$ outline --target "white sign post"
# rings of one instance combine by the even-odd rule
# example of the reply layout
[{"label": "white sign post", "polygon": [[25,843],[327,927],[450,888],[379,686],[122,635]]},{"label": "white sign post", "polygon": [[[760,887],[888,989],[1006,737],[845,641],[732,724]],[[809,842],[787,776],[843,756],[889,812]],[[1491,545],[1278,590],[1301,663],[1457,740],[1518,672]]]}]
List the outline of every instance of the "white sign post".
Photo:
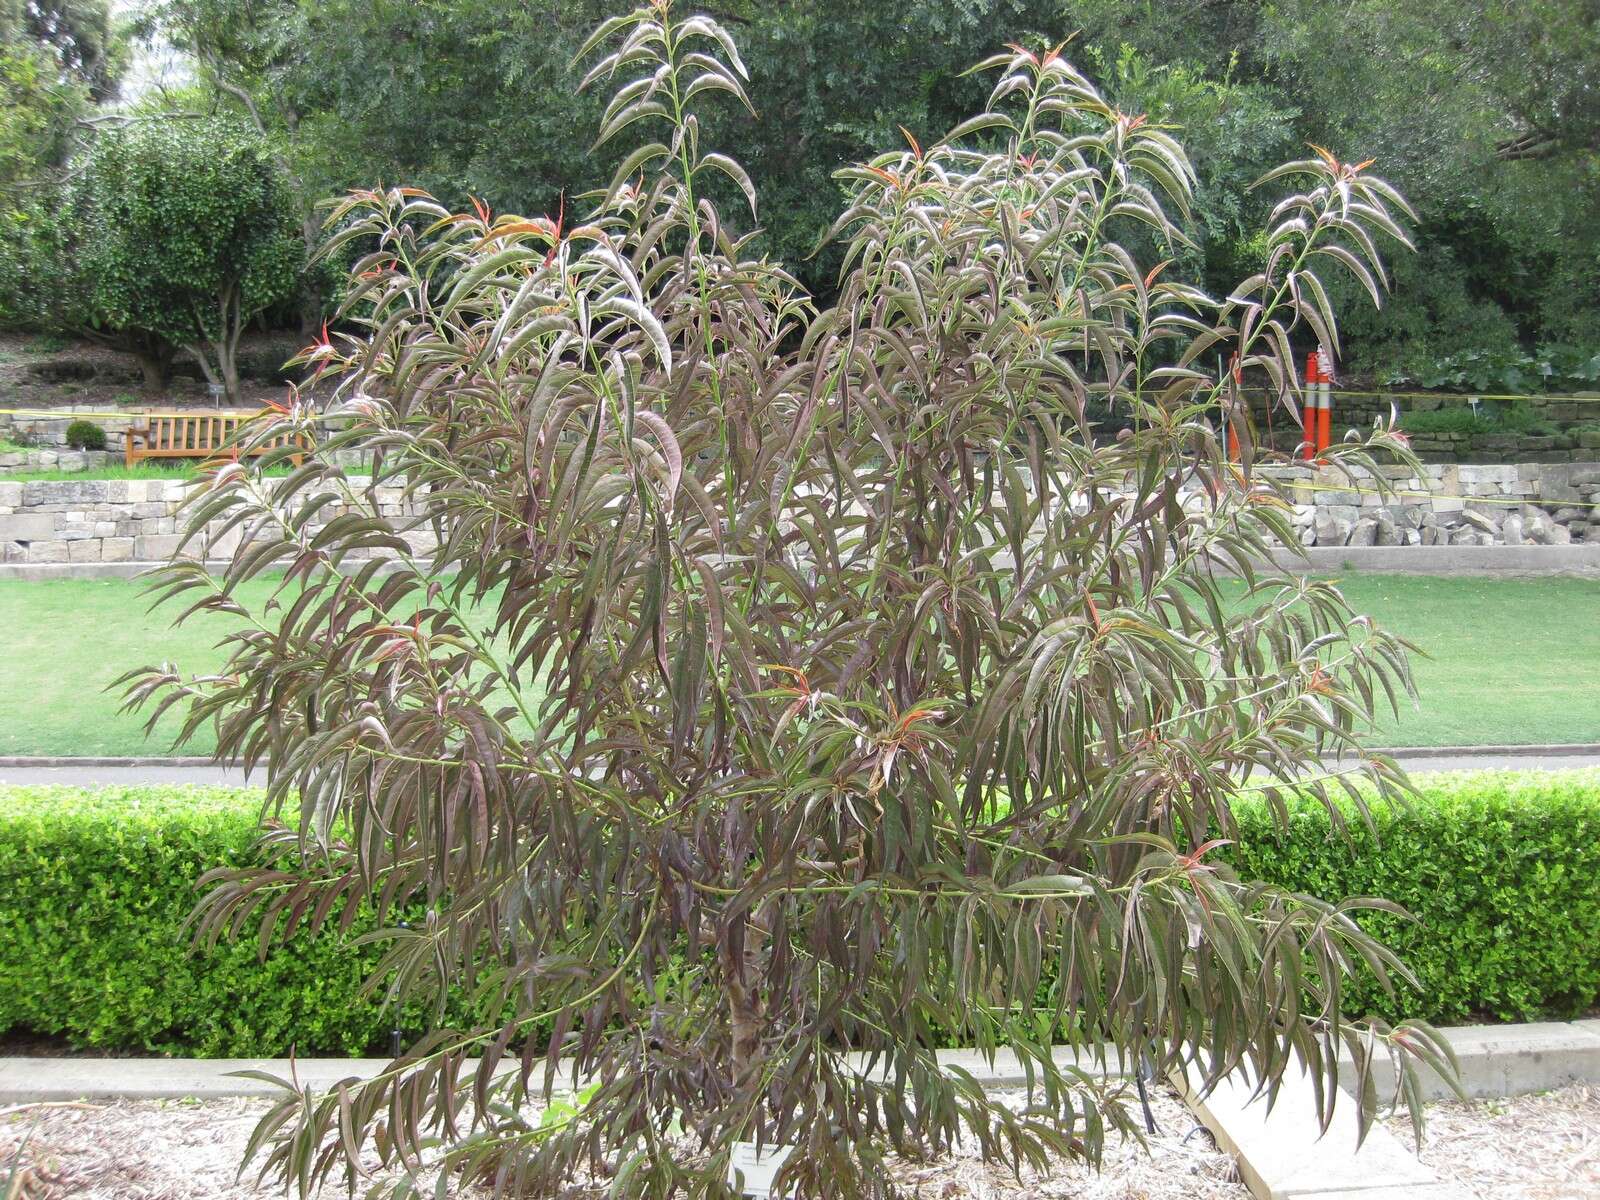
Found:
[{"label": "white sign post", "polygon": [[763,1146],[759,1150],[754,1142],[741,1142],[734,1145],[729,1161],[727,1182],[731,1186],[740,1188],[743,1196],[761,1200],[772,1200],[772,1184],[777,1173],[792,1153],[793,1147]]}]

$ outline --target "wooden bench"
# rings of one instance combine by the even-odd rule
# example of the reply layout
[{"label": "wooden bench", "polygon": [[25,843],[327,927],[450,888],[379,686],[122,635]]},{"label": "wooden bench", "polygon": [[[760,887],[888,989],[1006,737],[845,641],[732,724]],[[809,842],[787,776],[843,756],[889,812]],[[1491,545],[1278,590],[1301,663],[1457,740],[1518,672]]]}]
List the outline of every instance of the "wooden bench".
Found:
[{"label": "wooden bench", "polygon": [[[125,432],[125,462],[129,467],[144,458],[207,458],[236,456],[236,450],[228,444],[244,424],[258,416],[252,412],[189,410],[178,412],[155,412],[143,414]],[[301,442],[293,434],[285,433],[254,446],[248,453],[258,455],[273,449]],[[299,464],[300,456],[296,454],[294,461]]]}]

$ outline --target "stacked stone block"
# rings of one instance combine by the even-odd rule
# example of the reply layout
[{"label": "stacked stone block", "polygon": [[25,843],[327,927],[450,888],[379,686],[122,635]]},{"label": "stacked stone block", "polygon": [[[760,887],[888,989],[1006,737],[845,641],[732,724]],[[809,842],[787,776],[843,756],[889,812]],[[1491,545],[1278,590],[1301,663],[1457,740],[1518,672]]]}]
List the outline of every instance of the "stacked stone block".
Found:
[{"label": "stacked stone block", "polygon": [[1294,523],[1302,544],[1309,546],[1559,545],[1600,540],[1600,464],[1528,463],[1520,464],[1424,464],[1419,473],[1403,467],[1380,468],[1381,481],[1361,474],[1353,478],[1333,468],[1284,468],[1272,470],[1294,501]]},{"label": "stacked stone block", "polygon": [[[180,511],[186,494],[196,484],[181,480],[95,480],[44,482],[0,482],[0,562],[33,564],[159,562],[177,553],[186,521]],[[379,487],[374,497],[380,516],[407,527],[418,513],[399,487]],[[227,533],[193,538],[185,554],[215,559],[230,557],[243,535],[237,527]],[[421,528],[401,534],[420,553],[430,552],[435,542],[430,531]],[[331,506],[320,513],[310,529],[314,532],[347,509]],[[359,490],[364,481],[352,481]]]}]

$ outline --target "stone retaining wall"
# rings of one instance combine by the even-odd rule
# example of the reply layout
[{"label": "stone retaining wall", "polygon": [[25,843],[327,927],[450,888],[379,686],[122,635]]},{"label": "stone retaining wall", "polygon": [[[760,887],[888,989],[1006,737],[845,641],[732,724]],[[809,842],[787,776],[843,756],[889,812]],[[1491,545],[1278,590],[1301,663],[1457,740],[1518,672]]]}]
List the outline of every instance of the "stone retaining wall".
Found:
[{"label": "stone retaining wall", "polygon": [[1380,496],[1378,480],[1347,477],[1341,470],[1304,468],[1273,469],[1272,473],[1285,484],[1295,505],[1294,522],[1302,543],[1307,546],[1560,545],[1600,541],[1600,463],[1531,463],[1503,465],[1425,464],[1419,475],[1403,467],[1382,468],[1387,484],[1397,495]]},{"label": "stone retaining wall", "polygon": [[[120,461],[125,430],[144,421],[144,409],[132,409],[127,413],[114,416],[100,416],[107,410],[105,405],[74,405],[50,408],[50,416],[28,416],[0,415],[0,439],[14,440],[29,447],[45,450],[59,449],[66,447],[66,430],[75,420],[88,420],[106,431],[108,450],[115,450]],[[158,411],[182,411],[180,406]],[[239,410],[253,415],[259,409]]]},{"label": "stone retaining wall", "polygon": [[122,452],[102,451],[77,451],[64,449],[25,449],[0,453],[0,479],[13,474],[53,470],[89,472],[123,462]]},{"label": "stone retaining wall", "polygon": [[[1303,546],[1451,546],[1600,544],[1600,464],[1428,465],[1418,475],[1397,467],[1382,470],[1395,496],[1381,497],[1376,479],[1352,478],[1331,469],[1273,468],[1295,503],[1293,521]],[[100,480],[9,483],[0,478],[0,562],[32,564],[158,562],[176,552],[183,524],[178,510],[191,483],[179,480]],[[403,503],[401,488],[378,488],[379,513],[404,525],[418,510]],[[240,535],[238,530],[189,549],[212,559],[231,556]],[[426,529],[403,534],[420,553],[432,549],[433,537]],[[331,508],[318,516],[317,528],[344,510]]]},{"label": "stone retaining wall", "polygon": [[[0,562],[29,564],[159,562],[170,558],[178,549],[185,521],[178,511],[189,488],[195,484],[181,480],[99,480],[32,482],[7,482],[0,478]],[[185,552],[210,559],[229,558],[241,538],[241,530],[193,540]],[[405,503],[399,487],[379,487],[376,493],[379,514],[399,523],[417,515],[417,507]],[[435,543],[431,533],[424,529],[401,534],[418,552],[427,553]],[[316,530],[346,510],[332,505],[320,513],[310,528]]]}]

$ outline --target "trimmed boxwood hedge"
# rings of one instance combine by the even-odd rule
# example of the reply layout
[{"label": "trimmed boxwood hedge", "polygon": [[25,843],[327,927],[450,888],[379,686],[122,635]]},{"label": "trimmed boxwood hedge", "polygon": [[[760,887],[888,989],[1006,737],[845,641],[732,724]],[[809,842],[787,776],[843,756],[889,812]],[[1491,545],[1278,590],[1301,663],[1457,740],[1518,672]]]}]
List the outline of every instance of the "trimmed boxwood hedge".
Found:
[{"label": "trimmed boxwood hedge", "polygon": [[[351,1054],[387,1048],[395,1020],[360,987],[382,955],[381,946],[350,944],[373,923],[360,919],[347,937],[326,930],[314,938],[302,934],[261,961],[252,935],[203,953],[193,949],[185,923],[198,896],[193,883],[207,868],[247,862],[255,836],[260,792],[164,786],[85,790],[57,787],[0,789],[0,1029],[62,1036],[77,1046],[230,1057],[280,1056],[289,1052]],[[426,1016],[414,1010],[401,1013],[400,1027],[409,1036],[419,1032]]]},{"label": "trimmed boxwood hedge", "polygon": [[1369,979],[1344,997],[1349,1011],[1371,1011],[1393,1020],[1412,1016],[1443,1024],[1490,1018],[1513,1021],[1578,1015],[1600,1000],[1600,770],[1434,774],[1417,778],[1421,794],[1409,807],[1372,806],[1374,835],[1345,803],[1348,832],[1337,836],[1320,805],[1302,797],[1291,802],[1288,835],[1279,835],[1263,802],[1235,802],[1241,837],[1226,851],[1239,875],[1326,897],[1376,895],[1403,905],[1415,920],[1369,913],[1362,923],[1400,953],[1422,983],[1420,990],[1402,986],[1392,998]]},{"label": "trimmed boxwood hedge", "polygon": [[[253,936],[206,953],[192,951],[184,924],[196,896],[192,882],[210,866],[248,860],[260,793],[208,789],[142,788],[0,788],[0,1030],[62,1036],[77,1046],[239,1057],[382,1051],[396,1022],[360,988],[382,948],[350,944],[371,922],[359,922],[351,935],[300,936],[259,962]],[[1367,918],[1419,974],[1424,987],[1389,998],[1369,981],[1346,995],[1350,1009],[1447,1023],[1486,1015],[1517,1020],[1581,1012],[1600,997],[1600,770],[1562,773],[1492,773],[1425,778],[1422,796],[1408,809],[1374,808],[1377,838],[1352,815],[1346,839],[1335,834],[1318,804],[1294,800],[1288,836],[1279,835],[1260,801],[1239,800],[1240,841],[1224,851],[1241,875],[1320,895],[1381,895],[1403,904],[1419,919],[1413,923],[1378,914]],[[408,1038],[424,1029],[427,1015],[412,1009],[398,1022]]]}]

